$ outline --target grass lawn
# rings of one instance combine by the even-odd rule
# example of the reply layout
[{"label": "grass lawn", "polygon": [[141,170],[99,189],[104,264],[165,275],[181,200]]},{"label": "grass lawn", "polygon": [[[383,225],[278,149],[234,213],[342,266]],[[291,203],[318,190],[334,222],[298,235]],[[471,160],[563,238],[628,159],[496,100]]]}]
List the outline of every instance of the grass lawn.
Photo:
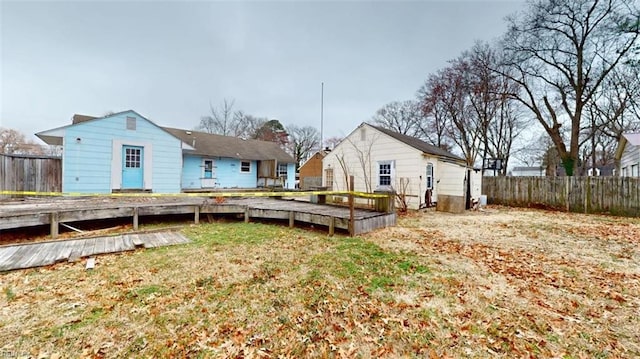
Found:
[{"label": "grass lawn", "polygon": [[415,213],[399,218],[399,226],[352,238],[267,224],[223,222],[184,227],[183,232],[194,241],[186,245],[99,256],[94,270],[84,270],[84,261],[0,274],[0,356],[67,357],[414,357],[531,357],[598,358],[640,357],[640,222],[635,219],[492,207],[485,211],[453,215],[439,212]]}]

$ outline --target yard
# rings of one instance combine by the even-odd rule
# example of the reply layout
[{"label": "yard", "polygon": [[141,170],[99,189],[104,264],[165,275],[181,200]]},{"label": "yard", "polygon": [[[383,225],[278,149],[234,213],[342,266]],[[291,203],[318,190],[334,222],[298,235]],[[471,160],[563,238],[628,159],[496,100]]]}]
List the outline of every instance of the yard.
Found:
[{"label": "yard", "polygon": [[69,357],[365,357],[530,357],[603,358],[640,357],[640,223],[635,219],[495,207],[457,215],[436,212],[414,213],[399,219],[399,225],[357,238],[329,237],[323,232],[256,223],[221,222],[184,227],[184,233],[195,242],[187,245],[100,256],[93,271],[84,270],[84,262],[58,264],[51,267],[0,274],[0,356]]}]

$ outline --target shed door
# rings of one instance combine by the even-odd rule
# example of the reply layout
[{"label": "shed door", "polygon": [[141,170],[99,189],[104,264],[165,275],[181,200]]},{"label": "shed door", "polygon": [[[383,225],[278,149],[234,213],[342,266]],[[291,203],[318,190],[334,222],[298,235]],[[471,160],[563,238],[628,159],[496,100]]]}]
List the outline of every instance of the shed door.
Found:
[{"label": "shed door", "polygon": [[124,145],[122,153],[122,189],[143,189],[143,160],[144,152],[143,147],[135,146],[130,146]]}]

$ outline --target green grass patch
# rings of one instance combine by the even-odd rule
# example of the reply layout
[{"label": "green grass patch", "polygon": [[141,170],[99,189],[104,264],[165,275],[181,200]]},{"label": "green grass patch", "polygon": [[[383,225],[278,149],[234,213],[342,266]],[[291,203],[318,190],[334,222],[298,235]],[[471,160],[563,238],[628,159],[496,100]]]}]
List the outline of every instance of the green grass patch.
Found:
[{"label": "green grass patch", "polygon": [[[386,290],[404,282],[404,276],[420,273],[428,273],[429,269],[418,262],[416,257],[410,254],[387,251],[372,243],[357,237],[355,238],[338,238],[333,241],[334,246],[330,248],[324,253],[313,258],[311,262],[315,266],[322,269],[324,273],[353,282],[354,286],[364,286],[369,293],[379,289]],[[308,282],[311,276],[319,277],[318,269],[308,274],[306,279]]]},{"label": "green grass patch", "polygon": [[104,316],[105,312],[103,308],[96,307],[91,309],[88,313],[81,318],[82,319],[72,321],[51,329],[51,335],[58,338],[62,337],[66,332],[78,330],[78,329],[94,323]]},{"label": "green grass patch", "polygon": [[4,291],[7,302],[9,302],[13,301],[16,297],[16,295],[12,288],[10,286],[6,286],[8,287],[5,287]]},{"label": "green grass patch", "polygon": [[231,223],[213,223],[201,224],[197,226],[192,226],[184,229],[183,233],[198,244],[213,245],[252,244],[262,244],[274,238],[278,238],[285,229],[281,227],[256,223],[233,222]]}]

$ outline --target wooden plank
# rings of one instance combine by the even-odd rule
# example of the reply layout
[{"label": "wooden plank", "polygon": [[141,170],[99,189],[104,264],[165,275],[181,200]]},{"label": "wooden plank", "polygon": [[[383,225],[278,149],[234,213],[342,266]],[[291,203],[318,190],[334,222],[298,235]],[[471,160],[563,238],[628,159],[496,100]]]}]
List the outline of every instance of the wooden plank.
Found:
[{"label": "wooden plank", "polygon": [[76,210],[67,210],[59,213],[59,221],[68,222],[92,220],[96,219],[113,218],[121,218],[130,217],[131,213],[131,208],[99,208]]},{"label": "wooden plank", "polygon": [[124,234],[123,236],[122,234],[123,244],[125,250],[133,250],[135,249],[135,245],[133,243],[129,234]]},{"label": "wooden plank", "polygon": [[72,249],[71,253],[70,253],[68,261],[70,262],[74,262],[80,259],[81,258],[85,240],[79,239],[81,240],[75,240],[71,242],[73,242]]},{"label": "wooden plank", "polygon": [[133,230],[135,230],[137,231],[139,227],[139,212],[138,207],[135,207],[133,210]]},{"label": "wooden plank", "polygon": [[139,247],[144,246],[144,242],[140,237],[138,234],[131,234],[130,237],[134,247]]},{"label": "wooden plank", "polygon": [[96,238],[90,238],[84,240],[82,251],[80,257],[86,257],[94,254],[95,253],[94,249],[95,249],[96,242]]},{"label": "wooden plank", "polygon": [[127,250],[124,243],[124,239],[122,235],[117,236],[111,237],[113,238],[114,248],[114,252],[121,252]]},{"label": "wooden plank", "polygon": [[179,244],[190,243],[191,241],[185,236],[181,233],[177,232],[175,234],[174,232],[174,237],[177,237],[178,239],[177,243]]},{"label": "wooden plank", "polygon": [[0,263],[2,263],[7,260],[10,257],[18,250],[19,246],[8,246],[4,247],[0,247]]},{"label": "wooden plank", "polygon": [[104,253],[113,253],[115,250],[115,244],[114,237],[104,237],[104,241],[105,245],[104,249]]},{"label": "wooden plank", "polygon": [[56,252],[57,250],[57,255],[54,262],[68,261],[70,257],[73,250],[74,244],[75,241],[63,241],[60,246],[55,248]]},{"label": "wooden plank", "polygon": [[95,238],[96,242],[95,241],[94,254],[100,254],[105,253],[106,242],[106,238],[102,237],[98,237],[100,238]]}]

